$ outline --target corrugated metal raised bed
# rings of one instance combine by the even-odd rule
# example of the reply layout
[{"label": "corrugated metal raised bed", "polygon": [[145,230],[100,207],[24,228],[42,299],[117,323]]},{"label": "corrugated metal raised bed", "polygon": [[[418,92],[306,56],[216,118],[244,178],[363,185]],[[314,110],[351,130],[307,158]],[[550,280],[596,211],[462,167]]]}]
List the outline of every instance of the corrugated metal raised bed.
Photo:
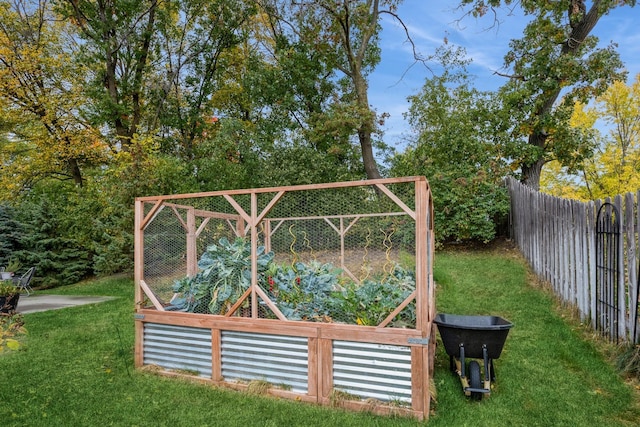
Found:
[{"label": "corrugated metal raised bed", "polygon": [[136,313],[136,366],[154,365],[171,374],[192,375],[206,381],[239,389],[252,388],[259,382],[269,395],[382,413],[402,413],[422,419],[428,416],[430,400],[429,389],[435,343],[432,338],[435,306],[432,272],[433,252],[433,218],[429,187],[423,176],[379,180],[137,198],[136,202],[135,249]]}]

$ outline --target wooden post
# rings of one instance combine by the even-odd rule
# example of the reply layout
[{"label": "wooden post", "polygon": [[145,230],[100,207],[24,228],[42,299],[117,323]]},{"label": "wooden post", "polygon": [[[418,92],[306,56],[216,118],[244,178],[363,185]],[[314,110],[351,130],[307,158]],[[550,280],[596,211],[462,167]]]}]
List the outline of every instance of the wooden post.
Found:
[{"label": "wooden post", "polygon": [[318,401],[322,404],[329,404],[332,390],[333,388],[333,354],[332,339],[318,339],[318,370],[317,375],[320,388],[318,395]]},{"label": "wooden post", "polygon": [[416,279],[416,328],[422,331],[422,338],[428,337],[429,331],[427,330],[428,314],[428,303],[427,298],[428,292],[427,285],[429,272],[426,265],[429,258],[427,233],[429,201],[427,195],[427,184],[425,179],[415,181],[415,223]]},{"label": "wooden post", "polygon": [[251,318],[258,318],[258,302],[256,290],[258,286],[257,269],[258,271],[257,260],[258,237],[257,222],[258,211],[257,200],[257,194],[254,192],[251,193],[251,205],[250,212],[251,220],[250,224],[251,242],[251,285],[252,289],[251,296]]},{"label": "wooden post", "polygon": [[140,282],[143,278],[144,254],[144,235],[142,225],[144,213],[143,211],[144,205],[142,201],[136,199],[135,203],[134,222],[134,275],[135,299],[136,309],[140,308],[143,301],[143,293],[140,287]]},{"label": "wooden post", "polygon": [[[436,337],[431,335],[432,331],[431,306],[434,302],[430,298],[431,287],[429,282],[431,277],[431,268],[429,264],[431,260],[429,234],[431,215],[430,208],[431,206],[426,178],[415,181],[415,234],[416,256],[416,329],[420,330],[422,339],[432,340]],[[429,359],[429,345],[424,346],[412,348],[412,407],[416,410],[421,412],[428,418],[430,402],[429,381],[429,367],[431,363]]]},{"label": "wooden post", "polygon": [[307,386],[309,396],[314,398],[317,403],[321,395],[321,374],[319,366],[318,350],[319,348],[319,341],[317,337],[308,337],[308,368],[307,377],[308,381]]},{"label": "wooden post", "polygon": [[264,227],[264,234],[265,252],[268,252],[267,253],[271,251],[271,232],[272,234],[271,225],[271,220],[265,218],[264,222],[265,226]]},{"label": "wooden post", "polygon": [[[143,231],[142,227],[144,212],[144,203],[139,200],[135,200],[134,223],[134,277],[135,299],[135,311],[142,309],[143,299],[143,294],[140,283],[143,278],[144,255],[143,246]],[[143,323],[140,321],[135,321],[135,328],[134,366],[139,367],[143,366],[143,350],[144,346],[143,337]]]},{"label": "wooden post", "polygon": [[187,209],[187,219],[186,242],[186,255],[187,259],[186,272],[187,276],[192,277],[196,275],[198,270],[197,263],[197,244],[195,210],[193,207]]},{"label": "wooden post", "polygon": [[616,195],[614,199],[614,204],[618,210],[619,218],[616,218],[619,224],[619,229],[620,235],[618,239],[618,263],[616,267],[618,271],[618,288],[617,292],[618,298],[618,337],[621,339],[626,341],[627,337],[627,323],[625,319],[627,315],[626,306],[627,306],[626,301],[627,301],[625,285],[625,260],[624,229],[626,220],[622,204],[622,195]]},{"label": "wooden post", "polygon": [[212,381],[216,382],[220,382],[224,380],[222,373],[222,358],[221,354],[222,346],[221,334],[221,330],[219,329],[212,328],[211,333],[211,351],[212,373],[211,377]]},{"label": "wooden post", "polygon": [[631,343],[635,343],[635,333],[636,329],[635,324],[637,317],[637,285],[638,283],[636,265],[636,245],[635,238],[636,228],[634,222],[634,202],[633,193],[627,193],[625,196],[624,206],[625,230],[626,232],[624,238],[626,241],[627,254],[626,258],[628,267],[627,272],[628,278],[626,282],[628,291],[627,328],[629,332],[628,336]]}]

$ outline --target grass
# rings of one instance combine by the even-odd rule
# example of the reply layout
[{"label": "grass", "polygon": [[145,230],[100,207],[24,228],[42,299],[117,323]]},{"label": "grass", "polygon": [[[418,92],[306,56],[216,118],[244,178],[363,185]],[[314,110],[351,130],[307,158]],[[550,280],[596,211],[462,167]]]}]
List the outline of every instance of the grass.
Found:
[{"label": "grass", "polygon": [[[25,315],[29,335],[23,338],[24,349],[0,355],[0,423],[4,426],[183,426],[417,426],[425,424],[405,418],[375,416],[214,388],[203,384],[165,377],[133,368],[133,287],[131,278],[109,278],[49,291],[53,293],[115,296],[119,298],[103,303]],[[510,252],[443,252],[437,254],[435,276],[438,283],[438,311],[462,314],[497,314],[515,323],[509,335],[501,358],[496,361],[497,383],[491,397],[478,402],[469,401],[463,396],[458,379],[448,369],[448,357],[440,345],[437,351],[435,381],[439,393],[428,426],[632,426],[640,423],[637,392],[618,375],[606,357],[607,346],[592,340],[566,310],[557,307],[554,298],[545,290],[535,287],[522,261]]]},{"label": "grass", "polygon": [[499,315],[515,323],[508,336],[501,358],[495,361],[497,376],[496,387],[490,398],[478,403],[460,399],[460,382],[452,375],[440,375],[448,369],[447,357],[441,345],[438,349],[436,363],[436,383],[438,390],[436,413],[432,418],[433,425],[463,425],[582,426],[600,425],[613,426],[638,425],[640,421],[637,391],[619,376],[606,356],[611,350],[608,345],[591,338],[587,328],[579,323],[569,310],[557,306],[555,298],[531,277],[519,257],[504,250],[499,255],[494,253],[451,253],[436,257],[436,280],[439,285],[437,300],[438,311],[465,314]]}]

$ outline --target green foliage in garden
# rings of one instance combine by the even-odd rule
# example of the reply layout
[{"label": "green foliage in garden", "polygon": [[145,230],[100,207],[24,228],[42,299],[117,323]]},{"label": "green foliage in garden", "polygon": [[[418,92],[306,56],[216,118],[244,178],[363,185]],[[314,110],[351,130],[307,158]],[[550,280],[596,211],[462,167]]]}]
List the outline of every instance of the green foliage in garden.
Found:
[{"label": "green foliage in garden", "polygon": [[[181,310],[219,314],[226,312],[240,297],[249,287],[251,283],[251,249],[250,242],[245,239],[238,238],[232,243],[225,238],[221,238],[218,244],[211,244],[198,262],[199,271],[195,276],[184,278],[176,282],[174,286],[174,291],[181,294],[180,298],[173,301],[173,305]],[[258,247],[258,273],[264,272],[273,257],[273,253],[265,253],[264,247]]]},{"label": "green foliage in garden", "polygon": [[325,321],[332,319],[334,301],[333,296],[341,287],[339,283],[339,275],[341,271],[328,263],[311,262],[307,264],[298,261],[294,266],[272,263],[266,273],[266,281],[261,279],[261,285],[286,318],[292,320]]},{"label": "green foliage in garden", "polygon": [[[273,252],[265,253],[264,247],[258,247],[258,283],[287,319],[326,322],[336,322],[374,326],[379,324],[415,290],[415,275],[397,265],[391,273],[359,283],[347,281],[341,277],[342,271],[331,264],[314,261],[307,263],[298,262],[293,265],[275,263]],[[186,277],[176,281],[173,290],[180,295],[173,299],[171,309],[193,312],[223,314],[244,294],[251,284],[251,255],[249,240],[240,238],[231,243],[224,237],[218,243],[209,246],[198,262],[199,272],[192,277]],[[406,327],[415,327],[415,304],[410,304],[391,322],[391,326]],[[271,318],[276,316],[267,309],[261,307],[262,315]],[[245,299],[242,308],[249,308],[249,299]]]},{"label": "green foliage in garden", "polygon": [[[338,303],[337,311],[344,314],[344,322],[351,323],[369,326],[376,326],[386,319],[392,311],[396,309],[415,289],[415,276],[413,272],[404,269],[396,265],[391,274],[381,277],[377,280],[366,280],[361,284],[349,283],[337,299]],[[394,327],[415,327],[416,318],[415,303],[411,303],[404,308],[401,313],[394,318],[390,324]]]}]

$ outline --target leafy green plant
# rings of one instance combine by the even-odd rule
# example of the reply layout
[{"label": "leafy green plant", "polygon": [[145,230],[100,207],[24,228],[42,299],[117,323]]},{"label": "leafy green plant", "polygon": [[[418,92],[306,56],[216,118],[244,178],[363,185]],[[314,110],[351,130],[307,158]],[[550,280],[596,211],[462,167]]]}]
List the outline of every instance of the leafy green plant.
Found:
[{"label": "leafy green plant", "polygon": [[341,270],[336,268],[330,263],[323,264],[313,260],[308,264],[299,262],[292,266],[272,264],[266,272],[267,276],[266,284],[268,293],[281,311],[290,320],[301,320],[320,321],[327,320],[331,315],[332,297],[334,293],[342,289],[338,280]]},{"label": "leafy green plant", "polygon": [[[415,290],[415,278],[413,273],[396,265],[392,273],[377,280],[368,280],[362,283],[349,282],[341,283],[340,278],[341,270],[336,268],[331,263],[324,264],[313,262],[306,264],[298,262],[292,267],[272,264],[267,272],[268,293],[285,316],[291,320],[338,322],[371,326],[378,325]],[[415,305],[409,305],[390,323],[397,327],[410,327],[415,325]]]},{"label": "leafy green plant", "polygon": [[[342,271],[331,264],[314,261],[307,263],[297,262],[293,266],[273,263],[273,252],[265,253],[264,247],[258,247],[258,283],[287,319],[323,322],[339,322],[372,326],[380,323],[415,290],[415,278],[413,272],[396,265],[392,273],[376,280],[369,280],[362,283],[344,282],[340,279]],[[182,278],[174,283],[173,290],[180,295],[172,301],[174,309],[191,312],[222,314],[234,304],[251,285],[251,257],[250,244],[246,239],[238,238],[232,243],[223,237],[219,243],[209,246],[198,263],[199,271],[195,276]],[[392,322],[392,326],[407,327],[415,326],[415,306],[410,304]],[[249,301],[245,300],[242,308],[249,308]]]},{"label": "leafy green plant", "polygon": [[[356,323],[361,325],[374,326],[379,324],[415,290],[415,277],[413,273],[396,265],[391,274],[379,281],[368,280],[360,284],[350,284],[342,293],[341,298],[333,298],[337,304],[334,308],[339,316],[349,323]],[[415,304],[410,304],[391,322],[392,326],[401,327],[410,327],[415,325]]]},{"label": "leafy green plant", "polygon": [[[251,250],[250,243],[246,239],[238,238],[232,243],[226,238],[221,238],[218,244],[210,245],[197,264],[200,270],[194,277],[186,277],[175,282],[173,290],[182,295],[171,303],[181,310],[195,312],[207,312],[215,314],[219,314],[229,309],[242,295],[249,287],[251,283]],[[265,253],[265,249],[262,245],[258,250],[258,274],[267,270],[269,264],[273,258],[273,252]]]},{"label": "leafy green plant", "polygon": [[0,354],[6,348],[10,350],[19,350],[21,343],[15,338],[26,333],[26,329],[24,327],[24,323],[22,315],[14,313],[0,313]]},{"label": "leafy green plant", "polygon": [[3,281],[1,282],[0,283],[0,296],[5,296],[12,295],[18,292],[19,292],[18,288],[11,283],[13,282],[7,281]]},{"label": "leafy green plant", "polygon": [[10,272],[14,272],[18,271],[21,267],[21,263],[16,259],[15,258],[11,258],[8,263],[5,269],[5,271]]}]

